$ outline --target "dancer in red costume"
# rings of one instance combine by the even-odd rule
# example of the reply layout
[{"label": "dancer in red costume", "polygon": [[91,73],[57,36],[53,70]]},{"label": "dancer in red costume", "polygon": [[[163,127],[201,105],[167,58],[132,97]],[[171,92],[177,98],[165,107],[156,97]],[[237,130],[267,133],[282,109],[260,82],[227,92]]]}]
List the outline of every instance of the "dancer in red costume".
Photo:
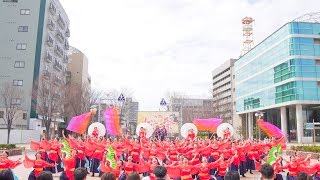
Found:
[{"label": "dancer in red costume", "polygon": [[98,138],[99,134],[99,131],[97,127],[94,127],[94,129],[92,133],[92,135],[94,138]]},{"label": "dancer in red costume", "polygon": [[146,129],[145,129],[142,127],[141,126],[139,133],[140,140],[146,140]]},{"label": "dancer in red costume", "polygon": [[36,153],[36,160],[29,159],[26,154],[26,152],[25,151],[25,155],[24,166],[26,168],[32,168],[33,166],[34,170],[29,174],[28,180],[36,180],[36,179],[40,173],[44,170],[45,167],[54,167],[54,164],[51,164],[41,159],[41,155],[38,151],[38,153]]},{"label": "dancer in red costume", "polygon": [[227,127],[224,132],[224,136],[223,134],[224,138],[225,139],[229,139],[231,135],[230,129]]},{"label": "dancer in red costume", "polygon": [[217,180],[224,180],[224,177],[226,173],[228,168],[230,167],[234,160],[234,157],[232,157],[232,158],[223,162],[221,162],[217,165],[217,169],[218,173],[216,177]]},{"label": "dancer in red costume", "polygon": [[190,129],[188,132],[187,140],[188,139],[194,139],[195,137],[195,133],[193,129]]},{"label": "dancer in red costume", "polygon": [[4,170],[8,170],[13,174],[14,178],[14,179],[18,179],[17,177],[12,170],[13,169],[22,163],[20,160],[22,159],[20,158],[16,161],[15,161],[8,159],[9,153],[6,151],[2,151],[4,152],[0,153],[0,171]]},{"label": "dancer in red costume", "polygon": [[71,156],[70,158],[66,158],[64,153],[64,155],[62,155],[62,161],[65,169],[61,175],[60,176],[60,180],[74,180],[74,172],[76,165],[77,152],[76,150],[72,150]]},{"label": "dancer in red costume", "polygon": [[1,152],[0,157],[0,171],[2,170],[13,169],[22,163],[20,160],[22,159],[20,158],[19,160],[15,161],[8,159],[9,153],[5,151],[3,152]]},{"label": "dancer in red costume", "polygon": [[305,166],[307,166],[309,165],[309,161],[311,156],[309,155],[306,159],[302,160],[300,159],[302,158],[297,158],[293,156],[290,157],[290,162],[286,162],[288,163],[284,166],[277,168],[280,170],[284,169],[288,169],[287,179],[290,180],[295,180],[295,179],[299,172],[303,171]]},{"label": "dancer in red costume", "polygon": [[133,158],[130,154],[128,157],[128,162],[124,162],[123,165],[123,169],[125,170],[125,174],[128,175],[132,173],[133,173],[133,172],[138,170],[138,166],[137,164],[133,162]]},{"label": "dancer in red costume", "polygon": [[140,160],[140,171],[144,173],[146,175],[144,176],[149,176],[151,180],[155,180],[156,178],[153,172],[156,167],[160,165],[161,165],[159,161],[155,156],[154,158],[152,158],[151,162],[147,162],[143,160]]},{"label": "dancer in red costume", "polygon": [[63,171],[63,169],[60,165],[61,159],[59,155],[60,150],[61,146],[61,144],[58,139],[59,138],[54,138],[54,139],[51,143],[50,152],[49,150],[48,158],[47,162],[49,163],[56,164],[56,165],[57,166],[53,167],[46,168],[46,170],[52,172],[52,173],[56,173],[56,171],[61,172]]},{"label": "dancer in red costume", "polygon": [[220,162],[220,160],[221,162],[224,158],[222,154],[221,158],[214,162],[210,163],[208,163],[208,159],[206,157],[202,157],[201,162],[201,164],[196,165],[195,168],[196,168],[198,172],[196,173],[199,173],[198,176],[200,180],[207,180],[211,179],[210,170],[216,168]]},{"label": "dancer in red costume", "polygon": [[166,165],[168,172],[169,176],[172,178],[181,178],[181,180],[193,180],[192,175],[198,174],[197,173],[197,169],[192,166],[192,162],[195,158],[195,156],[193,160],[192,159],[190,164],[189,161],[187,157],[184,157],[181,165]]},{"label": "dancer in red costume", "polygon": [[141,150],[141,140],[140,142],[137,138],[136,140],[135,138],[134,143],[130,144],[132,145],[132,150],[131,154],[133,158],[133,161],[137,163],[139,162],[139,158]]}]

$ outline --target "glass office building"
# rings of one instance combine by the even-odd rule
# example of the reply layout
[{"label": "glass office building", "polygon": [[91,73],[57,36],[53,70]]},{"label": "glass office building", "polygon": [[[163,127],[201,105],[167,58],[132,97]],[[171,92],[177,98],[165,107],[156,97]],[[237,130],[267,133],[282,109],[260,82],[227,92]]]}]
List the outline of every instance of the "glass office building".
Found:
[{"label": "glass office building", "polygon": [[249,136],[251,136],[257,118],[253,115],[257,112],[263,112],[264,116],[264,120],[276,125],[289,135],[289,140],[301,142],[314,134],[305,126],[309,123],[320,123],[320,23],[320,19],[310,18],[299,18],[297,20],[287,23],[238,60],[235,64],[236,111],[241,117],[246,127]]}]

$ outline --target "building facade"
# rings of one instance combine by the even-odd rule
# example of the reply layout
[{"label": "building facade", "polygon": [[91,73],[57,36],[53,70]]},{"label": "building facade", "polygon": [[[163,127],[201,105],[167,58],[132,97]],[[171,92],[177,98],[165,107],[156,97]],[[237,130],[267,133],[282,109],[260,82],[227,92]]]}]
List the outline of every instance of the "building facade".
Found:
[{"label": "building facade", "polygon": [[134,102],[132,98],[127,98],[125,104],[126,102],[125,119],[126,123],[124,123],[124,127],[128,132],[126,133],[131,134],[135,134],[135,131],[137,126],[138,116],[139,106],[139,102]]},{"label": "building facade", "polygon": [[[69,19],[62,6],[58,0],[32,0],[27,1],[9,0],[4,0],[0,2],[1,31],[0,40],[0,84],[11,82],[14,86],[18,86],[23,90],[24,94],[19,102],[22,106],[23,111],[26,113],[26,119],[22,121],[25,128],[29,128],[30,118],[38,118],[36,112],[32,111],[31,98],[31,94],[35,83],[41,75],[47,78],[54,78],[58,86],[63,85],[66,81],[66,74],[68,59],[67,52],[69,48],[68,39],[70,37],[69,24]],[[15,122],[20,124],[20,119]]]},{"label": "building facade", "polygon": [[320,123],[320,28],[320,24],[306,20],[297,20],[286,24],[279,29],[264,40],[254,48],[234,63],[235,72],[236,112],[241,118],[248,135],[252,137],[257,118],[255,112],[263,113],[263,119],[281,128],[285,133],[289,135],[289,140],[301,142],[312,136],[311,130],[306,129],[307,124],[313,122]]},{"label": "building facade", "polygon": [[200,118],[210,118],[214,117],[213,110],[213,103],[212,99],[208,99],[190,98],[172,98],[172,99],[169,105],[169,110],[175,112],[179,112],[180,117],[182,117],[182,124],[189,123],[191,123],[193,119]]},{"label": "building facade", "polygon": [[76,48],[72,47],[71,46],[68,53],[69,61],[67,68],[70,73],[68,77],[68,81],[69,81],[71,85],[91,85],[91,78],[88,71],[88,59],[86,56],[86,55]]},{"label": "building facade", "polygon": [[214,116],[218,118],[222,118],[225,122],[229,123],[237,127],[241,124],[237,117],[235,110],[234,101],[235,103],[235,86],[234,82],[235,78],[234,71],[234,63],[235,63],[237,59],[230,59],[226,61],[212,72],[212,86],[213,106]]}]

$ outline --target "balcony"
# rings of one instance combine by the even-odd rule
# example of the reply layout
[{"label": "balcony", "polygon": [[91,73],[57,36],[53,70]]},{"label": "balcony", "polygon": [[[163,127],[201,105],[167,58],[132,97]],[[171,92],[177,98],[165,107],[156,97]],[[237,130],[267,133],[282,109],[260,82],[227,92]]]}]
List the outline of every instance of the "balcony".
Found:
[{"label": "balcony", "polygon": [[49,10],[52,15],[56,15],[56,12],[57,10],[53,3],[50,3]]},{"label": "balcony", "polygon": [[62,48],[60,46],[56,45],[55,48],[55,53],[61,57],[65,56],[64,55]]},{"label": "balcony", "polygon": [[65,36],[68,37],[70,37],[70,31],[68,27],[65,33]]},{"label": "balcony", "polygon": [[56,26],[52,20],[51,19],[47,26],[51,31],[54,31],[55,30],[55,26]]},{"label": "balcony", "polygon": [[47,52],[45,57],[45,61],[48,61],[46,62],[51,63],[53,59],[53,56],[48,52]]},{"label": "balcony", "polygon": [[65,29],[66,25],[64,21],[61,16],[60,14],[57,21],[59,25],[62,29]]},{"label": "balcony", "polygon": [[67,68],[64,68],[63,73],[67,78],[68,76],[69,70],[68,72]]},{"label": "balcony", "polygon": [[64,43],[64,41],[65,39],[60,31],[58,31],[56,35],[57,39],[62,43]]},{"label": "balcony", "polygon": [[49,35],[48,34],[47,41],[47,45],[51,47],[54,45],[54,42],[51,36]]},{"label": "balcony", "polygon": [[57,75],[54,80],[54,82],[56,85],[60,85],[62,82],[62,81]]},{"label": "balcony", "polygon": [[68,63],[69,61],[69,59],[67,55],[64,55],[63,62]]},{"label": "balcony", "polygon": [[60,72],[61,70],[62,72],[63,67],[61,63],[59,62],[57,61],[59,60],[55,60],[54,67],[56,70]]},{"label": "balcony", "polygon": [[43,74],[44,78],[49,79],[50,79],[51,75],[51,74],[48,70],[44,70]]},{"label": "balcony", "polygon": [[64,45],[65,49],[65,50],[69,50],[70,48],[68,41],[65,41],[65,47]]}]

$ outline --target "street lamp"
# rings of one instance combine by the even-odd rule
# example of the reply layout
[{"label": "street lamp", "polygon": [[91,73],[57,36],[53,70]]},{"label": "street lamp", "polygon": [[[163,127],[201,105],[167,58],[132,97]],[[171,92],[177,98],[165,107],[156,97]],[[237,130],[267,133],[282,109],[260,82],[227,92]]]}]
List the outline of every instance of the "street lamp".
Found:
[{"label": "street lamp", "polygon": [[111,101],[115,101],[115,100],[120,102],[124,102],[126,100],[123,94],[119,94],[121,95],[116,99],[114,99],[110,98],[112,99],[108,98],[101,98],[99,99],[98,110],[98,122],[101,122],[101,101],[105,101],[106,100]]},{"label": "street lamp", "polygon": [[[255,115],[258,119],[257,120],[262,118],[263,116],[263,112],[256,112]],[[259,137],[259,141],[261,138],[261,130],[262,129],[258,128],[258,123],[257,121],[256,126],[258,129]]]},{"label": "street lamp", "polygon": [[58,116],[60,116],[60,114],[58,111],[57,113],[53,113],[54,121],[54,132],[53,133],[55,137],[56,135],[56,121]]},{"label": "street lamp", "polygon": [[[171,109],[172,109],[172,105],[179,105],[180,107],[180,128],[178,129],[181,129],[183,120],[183,113],[182,115],[183,111],[182,112],[183,105],[180,103],[171,103],[167,104],[167,103],[163,97],[160,103],[160,107],[161,106],[171,105]],[[181,137],[181,133],[179,131],[179,133]]]}]

